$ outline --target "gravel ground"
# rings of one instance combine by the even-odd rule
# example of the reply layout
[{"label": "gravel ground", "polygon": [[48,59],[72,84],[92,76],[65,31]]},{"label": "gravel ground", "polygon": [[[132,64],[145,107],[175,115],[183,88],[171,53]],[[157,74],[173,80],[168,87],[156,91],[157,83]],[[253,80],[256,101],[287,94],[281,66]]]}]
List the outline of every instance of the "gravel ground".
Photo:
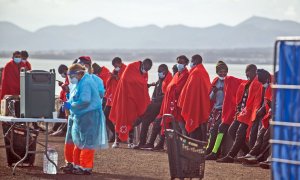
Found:
[{"label": "gravel ground", "polygon": [[[168,158],[166,152],[158,152],[135,150],[127,149],[127,144],[122,144],[122,148],[116,149],[109,149],[96,152],[93,174],[89,176],[67,175],[60,172],[58,175],[47,175],[42,173],[42,162],[43,154],[36,154],[35,167],[23,167],[17,168],[16,175],[12,176],[12,168],[7,166],[5,149],[0,147],[0,179],[65,179],[63,180],[72,179],[131,179],[129,180],[138,179],[170,179],[168,162]],[[205,167],[205,179],[209,180],[224,179],[270,179],[270,171],[261,169],[258,167],[245,167],[239,164],[221,164],[211,161],[207,161]],[[50,137],[50,145],[58,151],[59,157],[59,166],[64,164],[63,152],[64,144],[64,137]],[[44,135],[41,133],[39,136],[39,141],[43,142]],[[0,144],[2,147],[4,143],[1,139]],[[38,150],[43,147],[38,146]]]}]

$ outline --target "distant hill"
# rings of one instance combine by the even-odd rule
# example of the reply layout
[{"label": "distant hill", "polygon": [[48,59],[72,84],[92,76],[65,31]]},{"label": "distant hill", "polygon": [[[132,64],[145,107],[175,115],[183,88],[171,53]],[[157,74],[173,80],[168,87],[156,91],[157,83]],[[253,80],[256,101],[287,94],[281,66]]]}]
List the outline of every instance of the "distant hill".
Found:
[{"label": "distant hill", "polygon": [[97,18],[88,22],[81,23],[77,25],[57,26],[50,26],[42,28],[34,32],[27,31],[9,22],[0,22],[0,49],[5,51],[18,49],[37,50],[43,51],[46,50],[73,50],[96,49],[213,49],[248,48],[267,48],[272,47],[277,36],[293,36],[300,35],[300,23],[289,21],[283,21],[254,16],[235,26],[230,26],[219,24],[207,28],[190,27],[182,25],[177,25],[167,26],[162,28],[154,25],[150,25],[142,27],[125,28],[114,24],[102,18]]}]

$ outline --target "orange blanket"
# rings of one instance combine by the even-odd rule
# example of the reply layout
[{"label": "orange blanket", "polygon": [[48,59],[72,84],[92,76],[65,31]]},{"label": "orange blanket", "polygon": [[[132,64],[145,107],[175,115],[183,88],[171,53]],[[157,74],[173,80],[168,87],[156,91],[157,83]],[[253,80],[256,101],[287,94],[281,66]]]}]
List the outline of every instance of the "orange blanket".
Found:
[{"label": "orange blanket", "polygon": [[186,124],[185,127],[188,133],[192,132],[202,124],[208,121],[209,113],[210,115],[210,101],[209,94],[211,87],[210,79],[208,74],[206,70],[202,64],[198,64],[198,65],[192,68],[190,74],[184,87],[179,98],[178,105],[182,110],[181,113]]},{"label": "orange blanket", "polygon": [[132,63],[127,66],[123,74],[120,79],[116,89],[109,118],[115,123],[115,127],[121,141],[127,141],[129,132],[130,131],[135,120],[144,113],[150,101],[147,84],[148,76],[147,74],[141,74],[140,68],[141,62],[137,61]]}]

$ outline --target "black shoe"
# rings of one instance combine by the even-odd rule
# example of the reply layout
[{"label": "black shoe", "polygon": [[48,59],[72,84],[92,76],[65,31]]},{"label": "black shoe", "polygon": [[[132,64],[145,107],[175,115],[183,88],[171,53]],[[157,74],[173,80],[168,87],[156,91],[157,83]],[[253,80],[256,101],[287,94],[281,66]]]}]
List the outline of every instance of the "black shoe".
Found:
[{"label": "black shoe", "polygon": [[141,150],[153,150],[154,146],[153,144],[148,144],[148,143],[140,147]]},{"label": "black shoe", "polygon": [[242,163],[243,166],[248,167],[259,167],[259,163],[253,163],[245,161]]},{"label": "black shoe", "polygon": [[59,168],[65,173],[68,174],[72,174],[72,172],[74,168],[73,169],[73,164],[72,163],[68,163],[63,166]]},{"label": "black shoe", "polygon": [[207,160],[217,160],[217,154],[212,152],[213,153],[211,153],[204,158]]},{"label": "black shoe", "polygon": [[138,149],[136,150],[140,149],[142,149],[140,148],[146,145],[144,144],[140,144],[139,142],[139,144],[134,146],[133,149]]},{"label": "black shoe", "polygon": [[234,163],[234,158],[231,157],[227,155],[228,156],[226,156],[222,158],[217,160],[216,162],[221,163]]},{"label": "black shoe", "polygon": [[164,145],[158,144],[160,145],[155,146],[153,149],[153,151],[160,151],[164,150]]},{"label": "black shoe", "polygon": [[259,162],[255,156],[250,157],[246,158],[245,158],[243,162],[244,164],[249,165],[259,164]]},{"label": "black shoe", "polygon": [[92,171],[91,173],[91,170],[84,170],[80,168],[74,168],[72,172],[73,174],[78,175],[91,175]]},{"label": "black shoe", "polygon": [[271,162],[267,160],[268,161],[260,162],[259,165],[262,169],[270,169],[271,165]]}]

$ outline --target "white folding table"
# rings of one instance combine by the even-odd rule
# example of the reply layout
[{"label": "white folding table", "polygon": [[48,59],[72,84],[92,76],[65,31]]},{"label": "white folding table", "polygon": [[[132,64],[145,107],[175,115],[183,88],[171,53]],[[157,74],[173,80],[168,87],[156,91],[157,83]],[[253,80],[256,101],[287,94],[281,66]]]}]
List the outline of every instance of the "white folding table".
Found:
[{"label": "white folding table", "polygon": [[[67,123],[67,120],[65,119],[53,118],[55,119],[36,118],[17,118],[9,116],[0,116],[0,120],[1,122],[5,122],[12,123],[11,127],[9,129],[5,134],[5,137],[8,133],[8,132],[12,130],[15,123],[24,123],[26,128],[26,149],[24,157],[20,157],[20,160],[16,163],[15,164],[13,168],[13,175],[15,175],[15,170],[17,166],[21,163],[27,158],[28,154],[31,154],[44,153],[49,161],[53,164],[54,164],[57,170],[57,165],[50,159],[47,152],[48,148],[48,127],[49,123]],[[38,144],[44,147],[44,150],[42,151],[29,151],[29,142],[30,130],[29,123],[33,123],[34,122],[44,122],[45,124],[46,129],[45,130],[45,143],[43,144],[39,142]],[[13,144],[10,144],[9,146],[11,150],[12,153],[16,155],[16,154],[14,151]],[[17,157],[19,157],[18,154]]]}]

